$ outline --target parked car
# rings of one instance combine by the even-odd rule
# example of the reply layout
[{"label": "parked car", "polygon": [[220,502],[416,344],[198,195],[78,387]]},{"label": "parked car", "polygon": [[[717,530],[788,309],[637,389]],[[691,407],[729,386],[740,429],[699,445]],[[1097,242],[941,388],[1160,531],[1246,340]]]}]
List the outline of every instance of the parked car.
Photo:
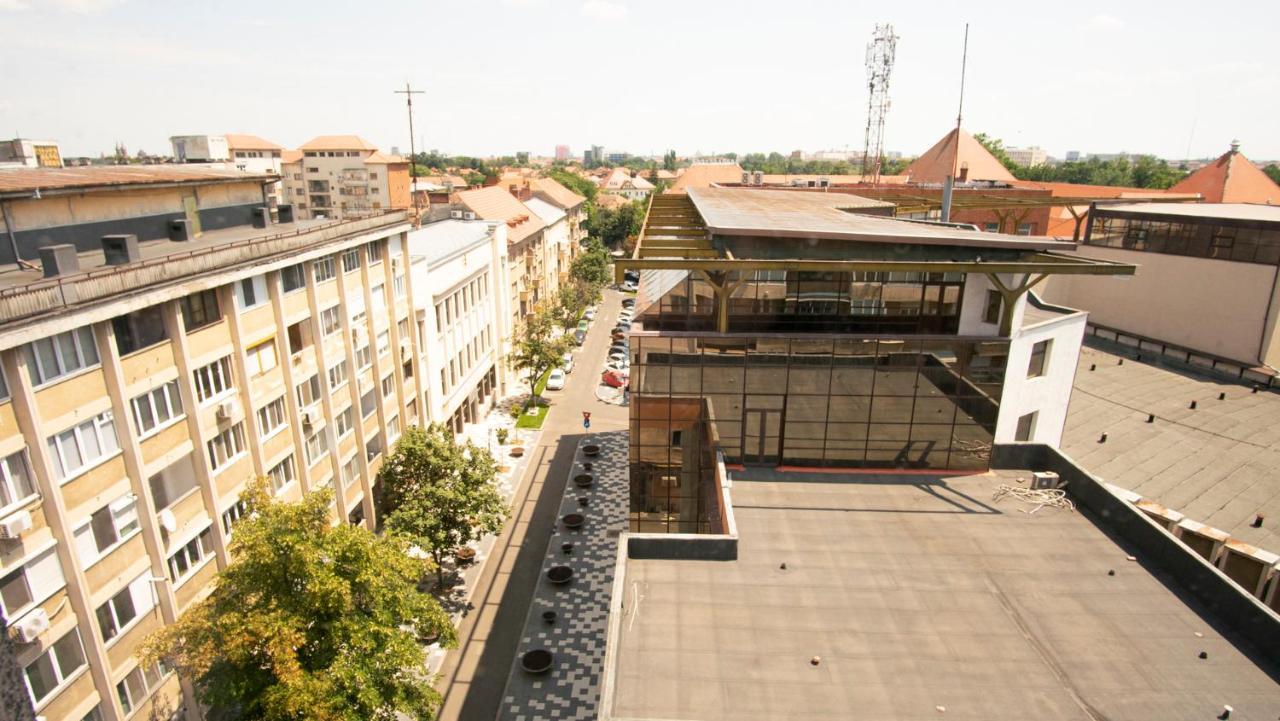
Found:
[{"label": "parked car", "polygon": [[621,289],[625,292],[638,292],[638,285],[631,281],[627,281],[622,285]]},{"label": "parked car", "polygon": [[589,321],[593,321],[596,316],[596,309],[593,307],[589,307],[584,311],[583,318]]},{"label": "parked car", "polygon": [[586,338],[586,334],[583,330],[579,330],[574,332],[574,340],[577,346],[582,346],[584,343]]},{"label": "parked car", "polygon": [[620,322],[613,327],[613,332],[630,332],[632,325],[628,322]]},{"label": "parked car", "polygon": [[612,335],[613,340],[620,340],[626,338],[627,336],[626,332],[621,330],[615,330]]},{"label": "parked car", "polygon": [[629,381],[629,376],[623,372],[618,370],[607,370],[602,375],[602,382],[612,387],[619,388],[626,386]]},{"label": "parked car", "polygon": [[565,352],[562,357],[562,363],[560,367],[567,373],[572,373],[575,364],[571,352]]},{"label": "parked car", "polygon": [[564,370],[560,368],[556,368],[549,374],[545,387],[546,390],[558,391],[564,388],[566,380],[566,374]]},{"label": "parked car", "polygon": [[589,328],[589,321],[584,319],[579,321],[577,329],[584,332]]},{"label": "parked car", "polygon": [[617,360],[624,360],[628,359],[629,355],[627,351],[621,350],[611,350],[608,356],[608,360],[612,361]]},{"label": "parked car", "polygon": [[630,366],[628,358],[620,358],[606,361],[605,370],[617,370],[628,371]]},{"label": "parked car", "polygon": [[630,297],[622,299],[621,303],[622,307],[627,309],[634,308],[635,303],[635,299]]}]

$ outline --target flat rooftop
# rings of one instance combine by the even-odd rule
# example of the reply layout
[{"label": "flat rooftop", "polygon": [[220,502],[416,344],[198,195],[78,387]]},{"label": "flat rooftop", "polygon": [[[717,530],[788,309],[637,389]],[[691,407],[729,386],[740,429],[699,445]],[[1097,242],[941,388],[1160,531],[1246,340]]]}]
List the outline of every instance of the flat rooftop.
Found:
[{"label": "flat rooftop", "polygon": [[429,266],[433,266],[477,245],[488,242],[492,232],[493,222],[478,220],[471,221],[452,219],[448,219],[426,224],[408,233],[408,250],[412,260],[425,258]]},{"label": "flat rooftop", "polygon": [[1271,222],[1280,223],[1280,206],[1244,203],[1184,203],[1151,202],[1143,203],[1107,204],[1098,206],[1097,210],[1105,213],[1120,213],[1134,215],[1164,216],[1186,218],[1205,218],[1226,220]]},{"label": "flat rooftop", "polygon": [[1044,238],[1001,234],[869,215],[848,211],[890,205],[882,201],[841,193],[800,192],[780,190],[714,188],[689,188],[688,194],[708,228],[715,234],[776,237],[817,238],[857,241],[1040,251],[1074,249],[1073,243]]},{"label": "flat rooftop", "polygon": [[273,173],[252,172],[213,165],[195,164],[177,164],[173,165],[97,166],[49,168],[0,168],[0,197],[34,197],[36,193],[47,194],[51,192],[68,191],[81,192],[98,188],[141,187],[159,185],[181,185],[244,181],[268,182],[278,180],[280,176]]},{"label": "flat rooftop", "polygon": [[[1280,552],[1280,394],[1269,392],[1252,393],[1249,387],[1201,374],[1135,361],[1131,352],[1120,366],[1121,355],[1087,345],[1082,349],[1061,448],[1097,478],[1152,499],[1195,520],[1219,529],[1244,542],[1271,552]],[[1259,512],[1267,517],[1261,529],[1251,523]],[[1154,424],[1145,422],[1149,413],[1157,416]],[[1106,443],[1097,443],[1102,433],[1109,435]],[[1195,411],[1189,408],[1192,400],[1198,402]],[[1219,393],[1226,393],[1226,400],[1218,400]]]},{"label": "flat rooftop", "polygon": [[1029,474],[1000,473],[973,476],[790,474],[734,474],[733,501],[740,537],[738,561],[627,560],[616,667],[613,719],[751,720],[760,719],[982,719],[1200,721],[1217,716],[1225,703],[1234,706],[1233,718],[1272,718],[1280,706],[1280,685],[1194,610],[1080,512],[991,499],[998,485]]}]

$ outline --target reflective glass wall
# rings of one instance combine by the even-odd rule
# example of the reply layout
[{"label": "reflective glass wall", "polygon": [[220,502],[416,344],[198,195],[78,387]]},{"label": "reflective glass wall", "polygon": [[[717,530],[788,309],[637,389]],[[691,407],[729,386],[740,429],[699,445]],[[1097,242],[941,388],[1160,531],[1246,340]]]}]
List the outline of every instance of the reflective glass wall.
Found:
[{"label": "reflective glass wall", "polygon": [[1229,223],[1212,219],[1188,219],[1182,222],[1171,222],[1110,216],[1099,213],[1094,216],[1085,244],[1137,251],[1220,259],[1272,265],[1280,263],[1280,229],[1259,223]]}]

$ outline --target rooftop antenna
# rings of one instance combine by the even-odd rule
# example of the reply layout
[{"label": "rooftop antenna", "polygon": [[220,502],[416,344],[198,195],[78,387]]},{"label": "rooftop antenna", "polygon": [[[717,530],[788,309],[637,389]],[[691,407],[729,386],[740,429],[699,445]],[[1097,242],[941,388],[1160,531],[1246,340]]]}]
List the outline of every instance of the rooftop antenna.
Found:
[{"label": "rooftop antenna", "polygon": [[411,89],[410,84],[406,81],[405,90],[392,91],[396,94],[406,94],[409,129],[409,137],[411,146],[410,163],[411,185],[411,194],[413,198],[415,215],[414,224],[420,223],[420,201],[416,182],[417,176],[415,159],[416,153],[416,148],[414,140],[412,94],[424,94],[424,91],[416,91]]},{"label": "rooftop antenna", "polygon": [[869,92],[867,118],[861,173],[864,180],[871,175],[873,185],[879,182],[884,148],[883,135],[888,110],[890,106],[889,83],[894,61],[898,36],[894,35],[892,24],[876,24],[871,41],[867,44],[866,55],[867,82]]},{"label": "rooftop antenna", "polygon": [[958,109],[956,127],[954,134],[954,148],[952,165],[944,183],[941,213],[941,221],[945,223],[950,221],[954,180],[957,170],[959,151],[960,135],[962,124],[965,79],[967,67],[967,44],[969,24],[965,23],[965,27],[962,57],[962,66]]}]

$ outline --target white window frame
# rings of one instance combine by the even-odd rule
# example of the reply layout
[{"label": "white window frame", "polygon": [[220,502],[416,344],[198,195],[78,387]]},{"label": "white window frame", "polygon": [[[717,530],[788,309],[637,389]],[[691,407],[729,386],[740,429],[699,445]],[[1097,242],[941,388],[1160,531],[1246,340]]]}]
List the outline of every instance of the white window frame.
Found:
[{"label": "white window frame", "polygon": [[[233,464],[247,453],[243,430],[243,422],[239,422],[206,441],[209,463],[213,474],[216,475]],[[218,461],[219,456],[217,452],[219,448],[223,449],[222,460]]]},{"label": "white window frame", "polygon": [[[166,564],[175,589],[179,588],[195,575],[208,563],[213,560],[216,554],[213,548],[212,524],[189,539],[166,559]],[[181,554],[186,558],[187,569],[179,576],[176,566],[176,558]],[[210,548],[205,548],[206,542]]]},{"label": "white window frame", "polygon": [[[83,641],[77,625],[49,646],[45,651],[23,667],[23,679],[30,697],[37,712],[58,695],[87,669],[87,655],[84,649]],[[26,670],[47,656],[52,660],[51,666],[57,679],[57,684],[43,697],[37,700]],[[55,646],[73,633],[80,648],[80,665],[70,670],[62,669],[55,651]]]},{"label": "white window frame", "polygon": [[312,467],[327,455],[329,451],[327,439],[327,435],[323,427],[314,431],[311,435],[307,437],[304,444],[308,469]]},{"label": "white window frame", "polygon": [[[192,371],[194,385],[198,404],[202,407],[206,407],[217,402],[226,395],[235,391],[234,376],[231,366],[230,356],[224,356]],[[206,385],[209,392],[206,396]]]},{"label": "white window frame", "polygon": [[331,393],[339,388],[343,387],[347,383],[349,378],[347,361],[344,359],[338,361],[327,369],[327,374],[329,385],[329,389]]},{"label": "white window frame", "polygon": [[334,413],[335,434],[338,440],[342,440],[354,431],[355,422],[354,415],[354,408],[349,405],[340,411]]},{"label": "white window frame", "polygon": [[220,513],[225,535],[229,538],[232,536],[234,527],[244,518],[246,514],[244,502],[242,499],[238,499]]},{"label": "white window frame", "polygon": [[[30,601],[21,606],[11,609],[6,607],[4,601],[0,597],[0,609],[11,623],[26,614],[29,610],[38,606],[66,585],[65,574],[56,553],[56,541],[51,540],[34,551],[0,575],[2,579],[18,573],[22,574]],[[43,585],[37,588],[33,583],[28,570],[38,562],[48,559],[52,558],[52,568],[58,569],[56,574],[48,577],[52,580],[47,586]]]},{"label": "white window frame", "polygon": [[[359,455],[361,455],[357,452],[351,455],[342,465],[340,469],[340,480],[341,486],[344,490],[360,479]],[[348,477],[348,471],[350,471],[350,475]]]},{"label": "white window frame", "polygon": [[271,481],[274,492],[278,494],[298,480],[296,465],[294,461],[294,455],[291,453],[268,470],[267,474]]},{"label": "white window frame", "polygon": [[284,430],[288,426],[287,409],[285,403],[285,397],[282,395],[265,404],[257,410],[257,416],[261,441],[266,441]]},{"label": "white window frame", "polygon": [[376,334],[375,338],[376,354],[378,358],[385,354],[390,352],[390,343],[389,330],[382,330]]},{"label": "white window frame", "polygon": [[341,253],[342,264],[344,273],[349,273],[359,270],[360,266],[360,255],[359,248],[352,248]]},{"label": "white window frame", "polygon": [[[77,552],[85,569],[90,568],[141,532],[137,497],[130,493],[126,493],[92,512],[82,523],[75,527],[72,538]],[[116,537],[104,547],[97,547],[98,540],[93,527],[94,517],[104,512],[109,515],[111,529]],[[81,545],[82,534],[87,530],[92,544],[92,551]]]},{"label": "white window frame", "polygon": [[[258,275],[241,279],[234,284],[235,295],[238,307],[243,310],[255,308],[265,304],[269,301],[265,275]],[[254,297],[254,303],[247,303],[244,287],[250,287]]]},{"label": "white window frame", "polygon": [[[186,414],[183,408],[177,379],[173,379],[132,398],[130,404],[140,441],[154,435],[185,418]],[[143,404],[149,409],[153,424],[148,428],[144,428],[141,408]],[[169,417],[159,422],[161,402]]]},{"label": "white window frame", "polygon": [[278,367],[279,363],[279,357],[274,337],[255,344],[246,350],[246,371],[250,377],[260,376]]},{"label": "white window frame", "polygon": [[[148,678],[147,667],[139,664],[122,677],[116,685],[117,695],[127,718],[140,708],[158,690],[165,680],[172,672],[160,661],[148,667],[156,671],[154,681]],[[135,699],[129,689],[128,679],[136,674],[140,677],[144,695],[139,699]]]},{"label": "white window frame", "polygon": [[[33,388],[39,388],[96,367],[100,365],[100,359],[91,325],[78,328],[34,341],[24,346],[32,373]],[[57,368],[46,369],[44,356],[36,350],[36,344],[47,342]],[[71,347],[64,347],[64,343],[69,343]],[[74,367],[70,366],[71,361],[75,363]],[[73,358],[67,359],[69,353]]]},{"label": "white window frame", "polygon": [[[0,515],[6,515],[9,509],[24,506],[39,495],[39,493],[25,448],[0,459],[0,501],[9,498],[8,503],[0,503]],[[18,496],[17,474],[12,470],[15,463],[20,462],[29,492],[24,495]]]},{"label": "white window frame", "polygon": [[[104,645],[110,647],[153,611],[157,602],[155,591],[150,580],[150,571],[148,570],[136,577],[95,609],[95,613],[99,618],[100,630],[103,636]],[[133,606],[134,616],[121,625],[120,619],[120,611],[116,604],[117,599],[127,593]],[[101,623],[101,614],[104,607],[108,612],[115,632],[108,636],[107,627]]]},{"label": "white window frame", "polygon": [[[65,484],[116,456],[120,453],[118,438],[115,430],[112,412],[108,410],[47,438],[47,445],[55,465],[54,470],[60,484]],[[66,450],[67,434],[76,447],[81,463],[77,468],[68,470]],[[100,453],[92,459],[87,458],[85,440],[91,432]],[[105,431],[109,426],[110,432]]]},{"label": "white window frame", "polygon": [[327,337],[340,331],[342,326],[340,312],[340,306],[336,304],[322,310],[320,316],[322,336]]},{"label": "white window frame", "polygon": [[333,255],[312,261],[313,277],[316,284],[327,282],[336,278],[336,266]]}]

